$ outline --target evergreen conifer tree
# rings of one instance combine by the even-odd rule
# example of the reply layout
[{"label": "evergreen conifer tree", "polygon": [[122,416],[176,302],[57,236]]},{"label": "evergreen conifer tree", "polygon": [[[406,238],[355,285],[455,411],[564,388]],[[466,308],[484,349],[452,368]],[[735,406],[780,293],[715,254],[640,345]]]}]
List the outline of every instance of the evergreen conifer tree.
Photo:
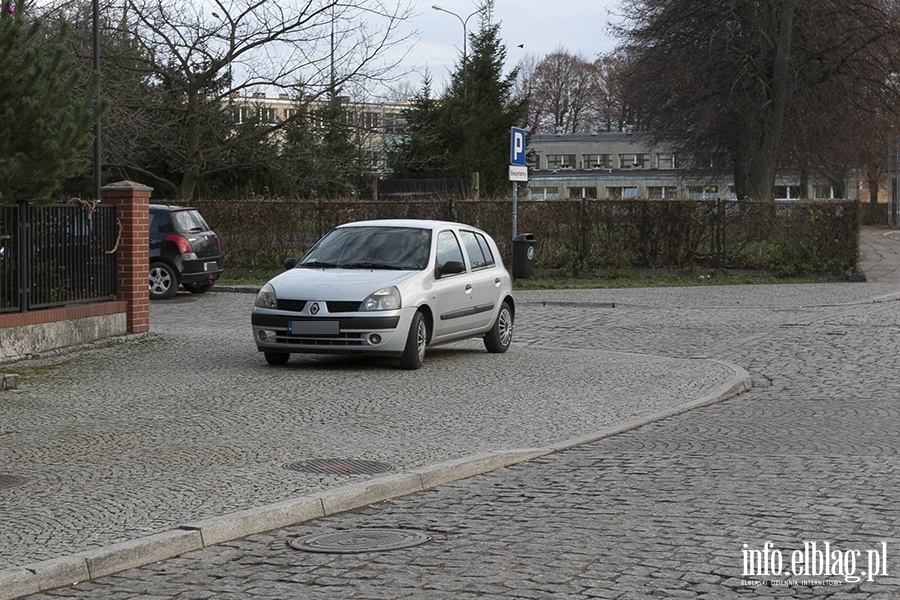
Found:
[{"label": "evergreen conifer tree", "polygon": [[67,27],[61,26],[57,31],[45,31],[39,21],[27,18],[24,0],[15,0],[14,3],[4,2],[0,14],[0,202],[50,202],[64,180],[76,172],[86,150],[91,146],[93,139],[92,125],[97,114],[93,99],[96,82],[86,90],[79,78],[81,72],[73,67],[73,58],[66,45]]}]

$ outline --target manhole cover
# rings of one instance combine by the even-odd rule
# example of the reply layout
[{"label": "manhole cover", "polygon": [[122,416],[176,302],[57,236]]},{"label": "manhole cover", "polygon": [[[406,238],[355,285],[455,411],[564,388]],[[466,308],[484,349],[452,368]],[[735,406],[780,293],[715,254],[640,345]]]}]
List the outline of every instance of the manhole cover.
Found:
[{"label": "manhole cover", "polygon": [[391,470],[391,466],[385,463],[375,461],[333,458],[324,459],[308,459],[285,464],[284,468],[290,470],[309,473],[324,474],[376,474]]},{"label": "manhole cover", "polygon": [[8,488],[23,484],[25,481],[25,479],[17,476],[6,474],[0,473],[0,489],[4,488]]},{"label": "manhole cover", "polygon": [[411,530],[379,529],[359,529],[313,535],[294,539],[289,542],[290,546],[296,549],[310,552],[329,553],[358,553],[393,550],[415,546],[430,541],[431,537],[421,532]]}]

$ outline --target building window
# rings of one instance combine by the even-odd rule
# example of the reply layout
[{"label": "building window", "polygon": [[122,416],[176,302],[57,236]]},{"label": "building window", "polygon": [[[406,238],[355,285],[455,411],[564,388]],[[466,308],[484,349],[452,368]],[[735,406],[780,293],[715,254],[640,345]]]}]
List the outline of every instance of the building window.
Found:
[{"label": "building window", "polygon": [[834,186],[826,184],[826,185],[818,184],[814,186],[815,199],[834,199],[840,196],[837,194]]},{"label": "building window", "polygon": [[406,118],[403,114],[397,113],[388,113],[384,115],[383,124],[385,133],[390,134],[400,134],[405,133],[407,126]]},{"label": "building window", "polygon": [[776,200],[796,200],[801,197],[800,186],[796,185],[792,186],[775,186],[774,191],[774,196]]},{"label": "building window", "polygon": [[589,169],[611,169],[613,156],[610,154],[584,154],[584,168]]},{"label": "building window", "polygon": [[633,199],[637,197],[637,187],[633,186],[609,186],[607,189],[607,198],[616,200],[623,199]]},{"label": "building window", "polygon": [[575,167],[576,159],[576,154],[558,155],[554,155],[547,155],[548,169],[571,169]]},{"label": "building window", "polygon": [[253,114],[250,107],[242,106],[244,107],[236,107],[232,108],[232,118],[235,124],[242,124],[252,120],[252,116]]},{"label": "building window", "polygon": [[568,189],[569,193],[569,198],[574,199],[597,199],[597,187],[571,187]]},{"label": "building window", "polygon": [[362,114],[362,121],[361,125],[363,129],[370,130],[374,130],[380,125],[380,121],[378,113],[369,111],[364,111]]},{"label": "building window", "polygon": [[625,185],[627,186],[610,186],[606,188],[606,197],[611,200],[631,200],[637,197],[637,186]]},{"label": "building window", "polygon": [[688,186],[688,195],[692,198],[704,200],[717,198],[718,194],[718,186]]},{"label": "building window", "polygon": [[651,199],[675,199],[677,196],[677,186],[648,186],[648,197]]},{"label": "building window", "polygon": [[277,122],[277,110],[274,108],[259,107],[258,110],[259,122],[265,124],[272,124]]},{"label": "building window", "polygon": [[676,164],[675,155],[670,153],[664,153],[660,154],[657,154],[657,169],[667,169],[671,170],[676,168]]},{"label": "building window", "polygon": [[530,188],[529,186],[529,194],[532,200],[540,200],[559,199],[559,187],[548,187]]},{"label": "building window", "polygon": [[650,169],[650,154],[620,154],[619,157],[620,169]]}]

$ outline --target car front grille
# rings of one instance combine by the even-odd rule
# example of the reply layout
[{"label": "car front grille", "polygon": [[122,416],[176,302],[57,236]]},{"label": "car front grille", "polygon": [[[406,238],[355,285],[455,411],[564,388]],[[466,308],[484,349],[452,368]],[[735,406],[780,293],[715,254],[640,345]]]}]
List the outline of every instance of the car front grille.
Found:
[{"label": "car front grille", "polygon": [[337,335],[327,335],[289,334],[285,332],[278,332],[275,338],[275,342],[279,344],[285,344],[309,346],[334,347],[362,347],[365,343],[363,333],[355,332],[343,332]]},{"label": "car front grille", "polygon": [[329,313],[346,312],[358,312],[361,303],[357,301],[328,301],[326,303]]},{"label": "car front grille", "polygon": [[282,310],[297,312],[301,312],[305,307],[308,301],[304,300],[300,300],[278,299],[277,302],[277,309]]},{"label": "car front grille", "polygon": [[[329,313],[358,312],[361,303],[358,301],[325,301]],[[277,309],[294,312],[302,312],[309,301],[305,300],[277,299]]]}]

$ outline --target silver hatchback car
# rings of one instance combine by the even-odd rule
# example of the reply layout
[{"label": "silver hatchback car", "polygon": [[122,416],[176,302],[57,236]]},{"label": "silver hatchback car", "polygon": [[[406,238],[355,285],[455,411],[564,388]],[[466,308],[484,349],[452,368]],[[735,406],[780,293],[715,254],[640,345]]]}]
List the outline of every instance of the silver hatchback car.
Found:
[{"label": "silver hatchback car", "polygon": [[270,365],[284,365],[291,353],[364,354],[398,357],[402,368],[417,369],[423,364],[426,347],[481,336],[488,352],[504,353],[511,345],[515,311],[511,278],[502,261],[495,241],[482,230],[459,223],[423,220],[374,220],[343,224],[324,236],[302,259],[284,261],[288,270],[267,282],[257,295],[251,318],[255,343]]}]

